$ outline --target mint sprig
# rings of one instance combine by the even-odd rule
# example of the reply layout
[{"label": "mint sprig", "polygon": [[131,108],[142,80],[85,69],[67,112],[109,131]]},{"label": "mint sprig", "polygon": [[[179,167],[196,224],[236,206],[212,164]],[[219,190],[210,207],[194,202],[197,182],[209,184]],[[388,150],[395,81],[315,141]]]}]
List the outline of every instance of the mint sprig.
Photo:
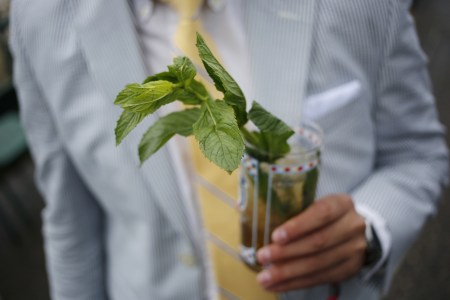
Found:
[{"label": "mint sprig", "polygon": [[[197,33],[197,40],[196,44],[200,57],[207,72],[212,79],[218,91],[223,92],[223,99],[213,99],[203,84],[195,79],[197,72],[192,62],[186,57],[176,57],[166,71],[148,77],[142,84],[136,83],[127,85],[118,95],[114,103],[124,110],[117,123],[115,131],[117,145],[147,116],[155,112],[162,106],[178,100],[191,108],[172,113],[159,119],[148,128],[139,145],[139,158],[142,163],[160,149],[171,138],[176,134],[187,136],[194,135],[202,152],[208,159],[221,168],[230,173],[238,167],[245,150],[251,155],[263,161],[272,162],[288,153],[290,149],[287,139],[294,133],[284,122],[274,116],[254,101],[248,114],[246,110],[246,100],[242,91],[238,84],[213,55],[201,35]],[[258,127],[259,131],[248,131],[244,126],[249,119]]]}]

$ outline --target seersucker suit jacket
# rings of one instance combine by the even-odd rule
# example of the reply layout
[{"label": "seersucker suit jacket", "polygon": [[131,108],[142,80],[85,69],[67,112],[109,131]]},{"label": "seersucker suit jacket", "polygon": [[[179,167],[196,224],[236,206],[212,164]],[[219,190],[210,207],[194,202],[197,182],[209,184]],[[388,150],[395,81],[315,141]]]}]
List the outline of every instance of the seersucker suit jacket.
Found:
[{"label": "seersucker suit jacket", "polygon": [[[165,147],[139,169],[135,147],[146,125],[141,125],[122,147],[115,148],[113,130],[121,110],[112,104],[117,93],[126,83],[141,81],[146,75],[129,7],[125,0],[13,0],[11,14],[11,46],[14,58],[14,78],[19,96],[22,120],[36,165],[36,181],[47,203],[43,213],[45,244],[53,300],[72,300],[213,299],[214,286],[206,258],[201,227],[192,196],[180,190],[171,153]],[[252,97],[293,126],[302,118],[302,111],[312,111],[318,104],[311,95],[357,81],[360,91],[345,101],[329,99],[331,109],[315,117],[325,133],[325,146],[318,196],[339,192],[350,193],[355,202],[367,206],[386,221],[392,240],[392,246],[386,265],[367,281],[358,275],[342,284],[341,300],[378,299],[427,218],[436,211],[440,191],[447,178],[448,168],[447,151],[443,138],[443,128],[438,121],[426,68],[426,58],[420,49],[412,20],[400,0],[282,0],[228,0],[229,5],[239,6],[246,32],[252,83]],[[285,299],[326,299],[327,286],[287,293]],[[149,126],[155,119],[155,115],[144,122]]]}]

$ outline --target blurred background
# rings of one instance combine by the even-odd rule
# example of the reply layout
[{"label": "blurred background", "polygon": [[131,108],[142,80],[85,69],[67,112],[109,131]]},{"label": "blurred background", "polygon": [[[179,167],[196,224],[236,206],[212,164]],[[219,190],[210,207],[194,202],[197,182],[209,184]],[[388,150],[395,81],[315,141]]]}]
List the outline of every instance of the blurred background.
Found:
[{"label": "blurred background", "polygon": [[[28,152],[25,139],[18,120],[18,110],[15,93],[11,83],[11,58],[7,48],[8,25],[8,0],[0,0],[0,300],[49,300],[48,286],[42,242],[40,213],[44,205],[35,187],[33,179],[34,168]],[[401,267],[396,276],[386,300],[422,300],[426,299],[441,300],[450,300],[450,237],[448,229],[450,228],[450,190],[446,188],[438,215],[430,220]],[[441,121],[450,129],[450,0],[416,0],[412,8],[422,46],[429,57],[429,67]],[[450,145],[450,134],[447,132],[447,144]]]}]

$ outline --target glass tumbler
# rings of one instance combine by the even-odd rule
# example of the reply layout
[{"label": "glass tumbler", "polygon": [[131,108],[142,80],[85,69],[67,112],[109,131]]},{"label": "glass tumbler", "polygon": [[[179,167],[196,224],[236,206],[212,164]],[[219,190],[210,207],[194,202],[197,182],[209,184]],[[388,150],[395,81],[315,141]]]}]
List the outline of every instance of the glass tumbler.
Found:
[{"label": "glass tumbler", "polygon": [[290,149],[289,153],[272,164],[261,161],[247,154],[243,158],[241,166],[240,185],[240,197],[239,202],[241,229],[241,240],[240,255],[245,264],[256,271],[262,270],[256,259],[256,252],[262,247],[270,243],[270,237],[274,229],[306,209],[315,199],[316,188],[319,176],[320,157],[322,149],[323,136],[322,131],[318,126],[311,122],[306,122],[294,130],[295,134],[289,139]]}]

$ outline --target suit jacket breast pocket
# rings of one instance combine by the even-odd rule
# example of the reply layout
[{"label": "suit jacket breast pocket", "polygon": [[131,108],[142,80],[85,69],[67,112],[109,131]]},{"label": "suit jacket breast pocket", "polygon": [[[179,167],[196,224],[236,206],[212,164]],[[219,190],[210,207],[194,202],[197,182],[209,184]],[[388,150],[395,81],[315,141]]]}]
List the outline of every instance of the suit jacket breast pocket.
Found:
[{"label": "suit jacket breast pocket", "polygon": [[349,82],[327,90],[318,94],[311,95],[305,99],[304,109],[303,113],[304,119],[311,120],[318,120],[337,111],[343,107],[350,105],[358,99],[360,98],[361,90],[361,82],[354,80]]}]

